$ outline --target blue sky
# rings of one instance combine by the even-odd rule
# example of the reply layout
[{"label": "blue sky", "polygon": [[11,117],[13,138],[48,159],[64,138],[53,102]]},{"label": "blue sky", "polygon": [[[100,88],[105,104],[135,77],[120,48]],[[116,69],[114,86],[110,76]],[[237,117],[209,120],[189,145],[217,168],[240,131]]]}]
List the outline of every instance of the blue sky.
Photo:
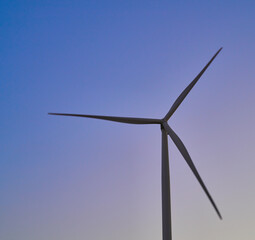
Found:
[{"label": "blue sky", "polygon": [[173,239],[254,239],[254,195],[254,142],[255,138],[254,123],[254,75],[255,49],[254,12],[255,4],[251,1],[55,1],[1,1],[0,6],[0,72],[1,82],[0,93],[1,125],[0,152],[0,188],[1,194],[0,239],[38,240],[77,239],[161,239],[160,162],[160,129],[156,126],[133,126],[87,119],[81,119],[47,116],[47,112],[60,112],[161,118],[166,113],[175,99],[203,67],[219,48],[224,48],[169,122],[188,148],[192,158],[222,213],[224,221],[219,221],[202,190],[173,144],[169,141],[173,213]]}]

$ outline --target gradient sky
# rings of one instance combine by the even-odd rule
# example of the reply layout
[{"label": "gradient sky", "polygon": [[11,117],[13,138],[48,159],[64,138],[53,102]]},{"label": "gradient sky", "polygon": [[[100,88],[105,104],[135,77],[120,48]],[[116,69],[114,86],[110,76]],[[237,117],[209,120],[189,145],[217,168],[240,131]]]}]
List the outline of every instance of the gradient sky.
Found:
[{"label": "gradient sky", "polygon": [[173,240],[214,240],[255,240],[255,155],[254,151],[255,133],[254,123],[255,117],[255,43],[255,2],[249,0],[201,1],[99,1],[95,0],[81,1],[0,1],[0,107],[1,111],[0,126],[0,240],[132,240],[150,240],[161,239],[160,151],[161,135],[159,126],[134,126],[88,119],[48,116],[47,112],[61,112],[162,118],[175,99],[203,67],[219,48],[224,48],[171,119],[169,123],[182,139],[223,216],[224,221],[220,221],[199,185],[174,145],[169,141],[172,195]]}]

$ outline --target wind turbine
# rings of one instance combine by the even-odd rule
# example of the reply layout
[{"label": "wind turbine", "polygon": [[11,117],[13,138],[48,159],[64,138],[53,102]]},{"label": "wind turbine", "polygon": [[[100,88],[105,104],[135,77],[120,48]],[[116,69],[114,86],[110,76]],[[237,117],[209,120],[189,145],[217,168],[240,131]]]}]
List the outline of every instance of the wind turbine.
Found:
[{"label": "wind turbine", "polygon": [[168,134],[180,152],[200,184],[216,212],[219,218],[222,219],[222,217],[215,203],[206,187],[197,170],[185,146],[181,140],[168,124],[167,122],[200,78],[212,62],[222,49],[221,47],[202,70],[195,78],[184,90],[179,96],[165,116],[165,117],[161,119],[141,118],[119,117],[108,116],[90,115],[79,114],[57,113],[48,113],[51,115],[70,116],[79,117],[92,118],[111,121],[132,124],[158,124],[161,126],[162,138],[162,152],[161,175],[162,199],[162,232],[163,240],[172,240],[171,225],[171,213],[170,190],[169,161],[168,148],[168,141],[167,136]]}]

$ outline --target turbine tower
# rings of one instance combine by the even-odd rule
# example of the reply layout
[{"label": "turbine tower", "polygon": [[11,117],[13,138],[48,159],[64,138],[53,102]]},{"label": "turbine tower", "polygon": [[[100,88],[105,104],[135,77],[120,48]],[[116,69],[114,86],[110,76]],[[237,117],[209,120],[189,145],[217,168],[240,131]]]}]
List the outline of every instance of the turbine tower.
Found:
[{"label": "turbine tower", "polygon": [[69,116],[78,117],[92,118],[111,121],[132,124],[159,124],[161,128],[162,136],[162,151],[161,174],[162,202],[162,234],[163,240],[172,240],[171,217],[170,185],[169,166],[168,144],[168,140],[167,135],[170,137],[180,152],[200,184],[216,212],[219,218],[222,219],[222,217],[215,203],[206,187],[197,170],[185,146],[181,140],[168,124],[167,122],[200,78],[212,62],[222,49],[221,47],[202,70],[195,78],[184,90],[179,96],[174,103],[164,118],[160,119],[142,118],[118,117],[109,116],[89,115],[79,114],[57,113],[48,113],[51,115]]}]

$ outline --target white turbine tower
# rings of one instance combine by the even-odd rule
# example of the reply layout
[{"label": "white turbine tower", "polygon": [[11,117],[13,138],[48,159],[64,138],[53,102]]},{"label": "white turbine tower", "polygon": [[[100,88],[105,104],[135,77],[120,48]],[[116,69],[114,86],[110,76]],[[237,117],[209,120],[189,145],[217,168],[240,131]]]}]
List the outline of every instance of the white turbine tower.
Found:
[{"label": "white turbine tower", "polygon": [[215,210],[220,219],[222,219],[221,215],[215,203],[206,187],[197,170],[185,146],[181,140],[168,124],[167,122],[185,98],[190,91],[200,78],[221,50],[223,48],[220,48],[207,64],[191,83],[186,87],[176,100],[164,118],[160,119],[141,118],[119,117],[108,116],[90,115],[77,114],[57,113],[48,113],[51,115],[71,116],[78,117],[94,118],[97,119],[112,121],[131,124],[160,124],[161,128],[162,136],[162,151],[161,176],[162,198],[162,230],[163,240],[172,240],[171,227],[171,215],[170,192],[170,186],[169,165],[168,146],[168,142],[167,135],[169,135],[172,140],[179,150],[185,160],[197,179]]}]

